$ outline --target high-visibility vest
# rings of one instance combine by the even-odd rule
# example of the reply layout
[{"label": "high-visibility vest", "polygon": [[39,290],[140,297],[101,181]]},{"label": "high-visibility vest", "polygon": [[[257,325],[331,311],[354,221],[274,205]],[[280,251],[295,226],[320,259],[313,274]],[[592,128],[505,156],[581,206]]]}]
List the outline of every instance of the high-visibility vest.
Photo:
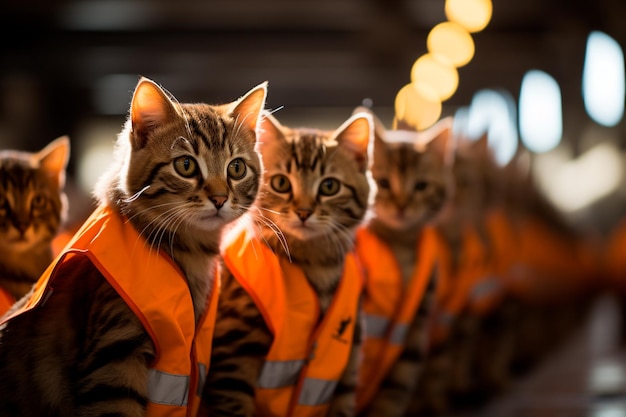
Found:
[{"label": "high-visibility vest", "polygon": [[520,260],[516,270],[512,275],[510,290],[516,296],[527,302],[537,304],[552,304],[567,300],[581,295],[586,288],[583,264],[578,256],[579,250],[574,241],[569,240],[552,230],[540,220],[528,215],[520,224]]},{"label": "high-visibility vest", "polygon": [[223,246],[224,263],[254,301],[273,335],[273,342],[261,370],[255,393],[256,415],[265,416],[291,416],[302,417],[326,415],[336,386],[349,360],[363,282],[362,273],[354,255],[350,253],[346,255],[343,274],[335,295],[323,318],[319,323],[320,311],[318,298],[301,269],[287,260],[274,254],[268,246],[244,229],[233,231]]},{"label": "high-visibility vest", "polygon": [[450,263],[452,258],[451,250],[443,238],[441,253],[442,264],[448,262],[448,265],[442,265],[442,270],[446,273],[441,273],[436,293],[434,310],[431,321],[430,346],[434,348],[448,338],[454,321],[471,306],[476,307],[474,313],[482,314],[486,311],[480,309],[491,305],[489,301],[500,289],[500,285],[496,278],[492,275],[486,262],[485,248],[475,229],[472,225],[466,225],[463,229],[461,252],[459,258],[459,265],[453,271]]},{"label": "high-visibility vest", "polygon": [[420,236],[416,250],[417,261],[410,279],[405,287],[397,259],[389,247],[369,230],[362,228],[357,231],[356,248],[359,262],[363,265],[366,279],[362,305],[365,317],[365,336],[363,352],[363,359],[359,374],[359,382],[357,392],[357,412],[364,410],[372,400],[382,381],[398,358],[404,348],[407,332],[417,312],[430,279],[436,277],[438,266],[438,253],[439,239],[434,228],[425,228]]},{"label": "high-visibility vest", "polygon": [[45,309],[45,299],[54,296],[53,288],[63,286],[65,282],[76,282],[66,277],[81,273],[75,269],[67,267],[75,257],[86,257],[120,295],[142,323],[154,343],[156,355],[148,374],[148,403],[146,417],[161,416],[184,417],[195,416],[200,402],[200,393],[208,370],[219,288],[219,280],[217,274],[205,312],[196,326],[191,295],[185,277],[177,266],[166,254],[152,250],[129,222],[118,215],[108,206],[98,207],[73,238],[66,248],[48,268],[36,284],[34,293],[21,309],[4,320],[9,320],[19,314],[25,314],[36,306]]},{"label": "high-visibility vest", "polygon": [[520,246],[518,236],[510,218],[506,214],[502,207],[497,207],[487,211],[485,219],[485,223],[492,250],[488,265],[489,275],[492,279],[491,286],[491,293],[486,295],[479,303],[473,302],[473,309],[483,312],[488,312],[496,309],[507,295],[511,269],[516,263],[519,258],[519,252]]},{"label": "high-visibility vest", "polygon": [[5,289],[1,287],[0,288],[0,317],[6,313],[16,301],[12,294],[11,294]]}]

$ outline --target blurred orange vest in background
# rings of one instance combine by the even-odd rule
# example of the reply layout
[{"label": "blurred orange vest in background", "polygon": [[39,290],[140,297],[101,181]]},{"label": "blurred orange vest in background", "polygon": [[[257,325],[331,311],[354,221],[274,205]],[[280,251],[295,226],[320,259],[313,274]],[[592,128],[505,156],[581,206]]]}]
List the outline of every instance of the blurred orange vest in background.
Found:
[{"label": "blurred orange vest in background", "polygon": [[438,273],[439,238],[435,230],[429,227],[423,230],[416,247],[417,261],[408,285],[404,284],[400,267],[395,256],[389,247],[365,227],[357,231],[356,251],[365,273],[365,286],[363,298],[363,307],[366,323],[362,365],[360,371],[357,393],[357,413],[363,411],[373,399],[382,381],[403,351],[407,333],[416,315],[429,281]]}]

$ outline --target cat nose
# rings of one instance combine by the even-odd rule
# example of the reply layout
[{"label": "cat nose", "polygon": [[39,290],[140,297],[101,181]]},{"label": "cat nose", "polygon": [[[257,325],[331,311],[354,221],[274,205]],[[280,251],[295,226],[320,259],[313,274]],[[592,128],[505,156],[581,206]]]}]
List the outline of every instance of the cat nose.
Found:
[{"label": "cat nose", "polygon": [[19,221],[15,221],[14,224],[15,228],[19,231],[21,235],[24,235],[30,224],[29,222]]},{"label": "cat nose", "polygon": [[227,201],[228,197],[223,195],[211,195],[213,196],[209,196],[209,198],[213,203],[217,209],[220,209],[224,204]]},{"label": "cat nose", "polygon": [[297,208],[296,213],[301,220],[303,222],[304,222],[311,216],[312,212],[312,210],[310,209],[298,209]]}]

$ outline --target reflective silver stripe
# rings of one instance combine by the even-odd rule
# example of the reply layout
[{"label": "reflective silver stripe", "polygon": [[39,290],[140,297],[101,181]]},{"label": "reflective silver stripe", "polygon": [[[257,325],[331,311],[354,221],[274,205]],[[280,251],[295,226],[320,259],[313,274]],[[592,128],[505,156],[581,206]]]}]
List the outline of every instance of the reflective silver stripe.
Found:
[{"label": "reflective silver stripe", "polygon": [[295,360],[291,361],[265,361],[258,380],[258,387],[261,388],[272,389],[295,385],[297,381],[300,372],[305,363],[305,360]]},{"label": "reflective silver stripe", "polygon": [[315,406],[328,403],[332,397],[338,381],[332,380],[327,380],[312,378],[305,378],[303,383],[298,402],[299,405]]},{"label": "reflective silver stripe", "polygon": [[201,396],[202,392],[206,379],[207,372],[207,368],[205,364],[201,363],[198,363],[198,381],[196,393],[199,396]]},{"label": "reflective silver stripe", "polygon": [[470,296],[472,300],[476,300],[489,295],[499,288],[501,287],[500,282],[497,278],[493,276],[489,276],[473,288]]},{"label": "reflective silver stripe", "polygon": [[390,342],[394,344],[404,344],[406,337],[408,331],[409,325],[404,323],[397,323],[393,328],[390,335]]},{"label": "reflective silver stripe", "polygon": [[188,375],[183,375],[171,374],[159,371],[155,369],[150,369],[148,375],[148,396],[150,402],[167,405],[180,406],[186,406],[188,402],[188,395],[190,379]]},{"label": "reflective silver stripe", "polygon": [[380,338],[384,336],[389,324],[389,320],[385,317],[377,315],[369,314],[364,314],[365,318],[365,333],[366,337],[375,338]]}]

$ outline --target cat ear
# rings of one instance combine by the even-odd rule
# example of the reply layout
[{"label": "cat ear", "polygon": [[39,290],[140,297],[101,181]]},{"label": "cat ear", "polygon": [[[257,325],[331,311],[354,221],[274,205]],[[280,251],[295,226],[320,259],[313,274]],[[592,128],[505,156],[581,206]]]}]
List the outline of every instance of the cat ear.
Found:
[{"label": "cat ear", "polygon": [[433,149],[437,154],[442,156],[443,162],[447,164],[451,162],[454,150],[454,143],[452,131],[453,123],[453,117],[446,117],[435,124],[423,132],[425,133],[432,137],[432,138],[427,145],[429,149]]},{"label": "cat ear", "polygon": [[281,138],[284,138],[283,130],[282,126],[277,119],[272,116],[269,112],[265,111],[264,110],[260,124],[259,134],[258,141],[265,144],[270,143],[273,141],[281,140]]},{"label": "cat ear", "polygon": [[253,131],[256,131],[262,111],[264,107],[267,94],[267,81],[257,86],[252,89],[242,97],[232,104],[233,106],[230,115],[238,121],[243,126]]},{"label": "cat ear", "polygon": [[368,113],[357,113],[344,122],[335,132],[333,139],[341,146],[353,153],[361,171],[365,171],[368,166],[368,160],[369,148],[374,132],[372,115]]},{"label": "cat ear", "polygon": [[479,139],[473,141],[471,144],[472,153],[480,158],[489,157],[491,151],[489,146],[488,133],[484,133]]},{"label": "cat ear", "polygon": [[132,144],[135,149],[140,149],[145,145],[148,134],[156,128],[177,114],[172,102],[164,90],[151,80],[147,78],[142,77],[135,89],[132,99],[130,112],[132,125],[132,133],[131,138]]},{"label": "cat ear", "polygon": [[35,155],[39,162],[39,165],[58,186],[59,190],[63,188],[65,184],[65,171],[69,160],[70,150],[70,142],[68,136],[62,136],[49,143],[46,147]]},{"label": "cat ear", "polygon": [[374,113],[369,107],[359,106],[353,111],[353,115],[360,113],[365,113],[369,114],[372,118],[373,123],[374,147],[384,146],[384,139],[386,136],[386,129],[383,123]]}]

